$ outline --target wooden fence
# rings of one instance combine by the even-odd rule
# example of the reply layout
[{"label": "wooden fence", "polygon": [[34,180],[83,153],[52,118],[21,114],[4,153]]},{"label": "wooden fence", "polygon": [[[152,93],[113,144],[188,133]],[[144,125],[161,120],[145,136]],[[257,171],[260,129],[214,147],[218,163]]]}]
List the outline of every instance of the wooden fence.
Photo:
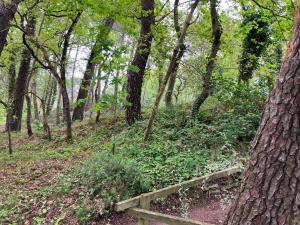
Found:
[{"label": "wooden fence", "polygon": [[242,171],[241,166],[236,166],[227,169],[204,176],[196,178],[177,184],[161,189],[152,192],[146,193],[136,197],[117,203],[115,207],[115,211],[123,211],[138,218],[138,225],[149,225],[150,220],[158,221],[166,224],[175,225],[212,225],[206,223],[174,216],[164,214],[152,211],[149,210],[151,201],[162,197],[166,197],[171,194],[175,193],[181,189],[184,188],[184,189],[199,186],[215,180],[240,173]]}]

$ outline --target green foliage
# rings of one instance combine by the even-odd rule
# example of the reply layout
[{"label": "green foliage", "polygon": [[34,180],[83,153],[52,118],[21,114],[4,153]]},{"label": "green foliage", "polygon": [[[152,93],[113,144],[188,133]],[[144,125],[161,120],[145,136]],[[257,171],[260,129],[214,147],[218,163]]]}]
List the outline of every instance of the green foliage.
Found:
[{"label": "green foliage", "polygon": [[136,166],[137,163],[133,160],[125,159],[122,157],[117,155],[115,156],[104,152],[96,155],[88,162],[87,162],[83,168],[82,175],[82,180],[85,185],[89,188],[89,193],[94,197],[99,198],[103,201],[106,206],[110,206],[114,202],[126,199],[132,196],[134,196],[148,191],[150,187],[147,178],[143,174]]},{"label": "green foliage", "polygon": [[[116,137],[114,143],[116,147],[116,154],[124,160],[128,160],[135,159],[136,163],[136,167],[149,177],[153,188],[160,188],[172,184],[180,182],[205,173],[207,165],[211,162],[212,153],[216,152],[215,160],[225,167],[229,165],[231,156],[238,150],[236,138],[234,143],[230,142],[229,137],[231,131],[229,127],[224,126],[218,130],[219,123],[209,125],[196,121],[185,126],[182,124],[183,120],[186,116],[186,112],[182,110],[177,109],[171,112],[167,111],[163,111],[159,113],[152,133],[151,140],[147,143],[143,143],[143,133],[146,126],[146,121],[137,122],[134,126],[126,130]],[[113,143],[111,142],[104,147],[108,152],[111,148]],[[226,159],[227,164],[222,164],[226,156],[230,160]]]},{"label": "green foliage", "polygon": [[256,68],[258,64],[258,60],[259,58],[265,50],[268,45],[270,41],[270,37],[269,26],[270,20],[268,16],[262,11],[248,12],[246,10],[243,22],[242,21],[241,27],[246,31],[246,35],[243,41],[243,50],[239,65],[240,79],[244,81],[248,81],[252,76],[253,72]]}]

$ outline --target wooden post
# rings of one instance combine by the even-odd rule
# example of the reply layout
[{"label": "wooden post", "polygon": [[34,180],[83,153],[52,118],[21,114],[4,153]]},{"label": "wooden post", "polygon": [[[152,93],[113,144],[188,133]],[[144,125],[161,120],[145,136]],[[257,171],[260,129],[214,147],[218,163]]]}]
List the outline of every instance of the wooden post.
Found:
[{"label": "wooden post", "polygon": [[[140,200],[140,204],[139,208],[143,209],[148,210],[150,209],[150,205],[151,199],[150,197],[143,194],[142,193]],[[148,219],[140,218],[138,220],[138,225],[149,225],[150,223],[150,221]]]}]

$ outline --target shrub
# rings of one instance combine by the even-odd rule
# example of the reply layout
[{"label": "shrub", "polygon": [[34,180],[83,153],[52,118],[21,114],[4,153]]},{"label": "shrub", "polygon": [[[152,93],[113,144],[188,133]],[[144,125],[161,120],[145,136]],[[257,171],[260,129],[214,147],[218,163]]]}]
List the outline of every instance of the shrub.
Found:
[{"label": "shrub", "polygon": [[88,187],[90,195],[94,198],[100,198],[103,202],[105,206],[110,206],[112,203],[129,198],[136,195],[149,191],[150,187],[148,180],[136,166],[136,162],[127,158],[122,158],[121,156],[108,154],[107,152],[102,152],[97,154],[88,162],[84,165],[82,173],[82,182]]}]

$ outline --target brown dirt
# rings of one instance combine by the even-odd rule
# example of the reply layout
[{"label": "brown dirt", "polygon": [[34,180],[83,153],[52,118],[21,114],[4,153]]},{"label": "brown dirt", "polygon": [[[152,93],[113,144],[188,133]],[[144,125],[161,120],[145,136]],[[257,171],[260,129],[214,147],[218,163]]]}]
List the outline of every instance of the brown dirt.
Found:
[{"label": "brown dirt", "polygon": [[[228,192],[224,192],[222,191],[215,194],[208,192],[203,192],[200,188],[189,191],[188,194],[187,201],[189,205],[188,218],[199,221],[216,225],[221,225],[225,217],[235,190],[233,189]],[[177,195],[171,195],[163,202],[158,202],[151,205],[151,211],[155,211],[166,214],[171,215],[177,216],[181,216],[181,204],[179,200]],[[124,213],[114,213],[108,218],[101,218],[97,221],[92,222],[89,224],[98,225],[137,225],[137,219],[130,216]],[[151,221],[150,225],[165,225],[159,222]]]}]

